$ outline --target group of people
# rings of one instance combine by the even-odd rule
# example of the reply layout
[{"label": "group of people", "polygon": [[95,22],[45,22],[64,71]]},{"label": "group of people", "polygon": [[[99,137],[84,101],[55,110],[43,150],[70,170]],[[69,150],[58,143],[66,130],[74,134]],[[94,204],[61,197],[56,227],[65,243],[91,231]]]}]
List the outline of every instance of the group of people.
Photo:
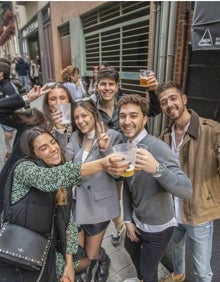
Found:
[{"label": "group of people", "polygon": [[[79,79],[79,69],[69,65],[62,73],[63,83],[47,83],[43,87],[35,86],[24,96],[15,94],[0,99],[0,123],[17,129],[12,153],[0,172],[0,208],[3,212],[3,221],[10,221],[40,233],[46,236],[54,223],[56,232],[48,255],[45,269],[40,282],[69,281],[87,281],[106,282],[109,276],[110,258],[101,244],[110,221],[114,222],[116,231],[111,238],[113,246],[120,243],[123,230],[127,229],[124,243],[137,272],[137,278],[129,278],[125,281],[158,282],[158,266],[171,240],[174,260],[174,272],[160,281],[185,281],[184,251],[186,233],[190,240],[193,257],[195,282],[211,282],[212,274],[210,263],[212,247],[213,220],[220,217],[220,197],[218,193],[220,174],[218,153],[220,146],[220,126],[217,122],[199,117],[193,110],[187,109],[187,97],[176,82],[170,81],[159,85],[153,71],[148,79],[147,99],[137,94],[117,96],[119,85],[119,75],[115,68],[107,66],[98,70],[96,80],[96,95],[84,98],[83,87],[78,83],[73,95],[71,91],[74,78]],[[136,163],[137,170],[132,177],[121,177],[130,164],[113,153],[113,146],[125,142],[146,145],[147,149],[137,148]],[[0,261],[0,277],[5,281],[37,281],[40,271],[31,271]],[[147,127],[148,117],[163,112],[172,122],[159,139],[149,134]],[[62,124],[60,114],[54,105],[71,103],[72,124]],[[30,102],[44,94],[42,112],[30,106]],[[4,186],[10,176],[13,181],[11,186]],[[123,216],[120,209],[120,198],[123,202]],[[5,190],[10,191],[10,200],[6,196]],[[25,111],[19,111],[23,107],[27,107]],[[56,215],[54,222],[53,211]]]}]

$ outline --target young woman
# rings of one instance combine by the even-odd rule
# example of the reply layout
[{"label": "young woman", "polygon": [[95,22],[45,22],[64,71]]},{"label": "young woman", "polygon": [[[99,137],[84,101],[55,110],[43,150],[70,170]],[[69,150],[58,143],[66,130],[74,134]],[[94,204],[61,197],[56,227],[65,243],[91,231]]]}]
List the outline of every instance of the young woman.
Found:
[{"label": "young woman", "polygon": [[[72,282],[74,281],[73,255],[77,250],[77,243],[76,229],[69,215],[69,211],[63,212],[62,207],[66,206],[70,209],[68,202],[68,191],[64,188],[69,188],[80,183],[85,178],[91,175],[105,171],[116,174],[121,174],[127,167],[128,163],[121,162],[121,158],[110,155],[99,160],[82,164],[80,163],[67,162],[63,164],[63,159],[60,146],[50,132],[38,127],[34,127],[24,132],[21,138],[22,150],[27,158],[19,162],[14,169],[10,177],[12,177],[12,186],[4,188],[10,190],[10,199],[4,199],[4,220],[23,226],[39,233],[45,236],[50,233],[53,222],[53,211],[56,204],[61,207],[57,212],[56,217],[56,226],[61,244],[61,248],[62,254],[65,258],[65,265],[61,282],[66,277]],[[32,271],[20,268],[6,263],[0,262],[0,276],[3,281],[20,281],[24,282],[37,281],[40,271]],[[52,282],[56,281],[55,266],[55,252],[57,243],[53,242],[50,248],[43,274],[40,280],[42,282]],[[100,135],[99,142],[102,143],[105,137]]]},{"label": "young woman", "polygon": [[80,79],[79,74],[79,70],[78,68],[71,65],[68,65],[62,72],[62,79],[64,83],[64,84],[68,89],[74,101],[75,100],[81,99],[86,96],[86,91],[81,80]]},{"label": "young woman", "polygon": [[[84,178],[79,184],[74,187],[73,192],[74,212],[76,224],[79,225],[79,242],[85,249],[87,257],[91,260],[90,266],[81,276],[82,281],[91,281],[92,270],[96,262],[98,262],[98,267],[95,276],[94,281],[99,282],[107,281],[110,263],[110,259],[101,246],[104,235],[110,220],[116,217],[120,214],[120,209],[116,185],[114,177],[105,172],[101,172],[88,178]],[[112,151],[112,146],[123,141],[120,133],[111,129],[106,130],[100,116],[99,111],[92,100],[82,101],[75,104],[73,118],[77,129],[72,135],[66,149],[66,158],[75,162],[79,161],[85,164],[94,160],[98,160]]]},{"label": "young woman", "polygon": [[62,133],[64,133],[68,141],[68,139],[71,135],[74,129],[74,126],[73,121],[71,124],[65,125],[65,127],[62,126],[60,122],[60,114],[57,110],[55,106],[57,104],[63,104],[70,103],[71,105],[72,117],[73,115],[73,107],[75,103],[71,96],[70,92],[69,91],[63,84],[64,83],[54,82],[48,82],[47,85],[51,90],[44,96],[43,104],[42,106],[45,117],[47,123],[47,127],[54,135],[55,131],[57,131],[61,130]]}]

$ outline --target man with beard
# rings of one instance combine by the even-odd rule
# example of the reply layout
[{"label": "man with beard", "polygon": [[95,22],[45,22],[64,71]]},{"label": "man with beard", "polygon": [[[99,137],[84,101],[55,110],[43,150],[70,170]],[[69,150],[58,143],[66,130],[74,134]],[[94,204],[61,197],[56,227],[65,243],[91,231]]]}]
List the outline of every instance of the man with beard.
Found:
[{"label": "man with beard", "polygon": [[163,278],[160,282],[177,281],[185,281],[185,240],[187,235],[189,239],[191,253],[193,260],[193,267],[196,282],[211,282],[213,274],[210,263],[212,252],[213,220],[220,218],[220,196],[219,189],[220,185],[219,168],[219,157],[217,158],[220,148],[220,124],[212,120],[200,117],[195,111],[186,108],[187,95],[183,93],[179,85],[173,81],[162,83],[157,89],[157,93],[162,112],[173,122],[162,135],[162,139],[171,146],[176,158],[183,170],[191,180],[193,187],[193,193],[191,198],[183,200],[175,196],[175,208],[178,225],[175,229],[172,239],[172,251],[174,272],[167,277]]}]

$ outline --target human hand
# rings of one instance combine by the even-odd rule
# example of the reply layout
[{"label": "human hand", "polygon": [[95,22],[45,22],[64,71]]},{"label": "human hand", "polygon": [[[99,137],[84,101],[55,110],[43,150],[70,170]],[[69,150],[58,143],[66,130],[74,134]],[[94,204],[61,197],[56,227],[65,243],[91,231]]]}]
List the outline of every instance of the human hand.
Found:
[{"label": "human hand", "polygon": [[139,230],[136,227],[134,223],[130,222],[129,223],[125,223],[126,228],[127,232],[127,236],[131,241],[135,241],[136,242],[140,241],[139,236],[137,236],[141,234]]},{"label": "human hand", "polygon": [[54,121],[55,127],[56,129],[60,130],[65,129],[65,125],[61,123],[62,121],[62,113],[58,111],[58,110],[55,106],[53,109],[53,112],[51,112],[51,115]]},{"label": "human hand", "polygon": [[42,87],[41,87],[38,85],[34,85],[34,87],[27,93],[28,101],[31,102],[35,100],[43,95],[44,95],[51,91],[51,88],[47,88],[47,84],[46,84]]},{"label": "human hand", "polygon": [[99,148],[103,150],[107,150],[109,147],[110,143],[110,139],[106,131],[105,125],[104,124],[102,120],[101,122],[97,122],[96,124],[97,130],[97,141],[99,145]]},{"label": "human hand", "polygon": [[75,280],[75,271],[73,267],[73,265],[67,264],[66,264],[64,268],[63,275],[60,280],[60,282],[74,282]]},{"label": "human hand", "polygon": [[154,72],[150,72],[149,76],[147,78],[147,89],[151,91],[155,91],[157,88],[159,84],[159,82],[158,82]]},{"label": "human hand", "polygon": [[156,173],[156,169],[159,164],[157,161],[150,152],[143,148],[138,148],[136,154],[136,160],[135,167],[136,167],[145,171],[149,173],[155,174]]},{"label": "human hand", "polygon": [[130,163],[129,162],[124,160],[125,159],[120,156],[117,156],[116,152],[111,154],[102,159],[102,166],[103,170],[104,170],[109,173],[112,174],[120,176],[122,174],[127,170]]}]

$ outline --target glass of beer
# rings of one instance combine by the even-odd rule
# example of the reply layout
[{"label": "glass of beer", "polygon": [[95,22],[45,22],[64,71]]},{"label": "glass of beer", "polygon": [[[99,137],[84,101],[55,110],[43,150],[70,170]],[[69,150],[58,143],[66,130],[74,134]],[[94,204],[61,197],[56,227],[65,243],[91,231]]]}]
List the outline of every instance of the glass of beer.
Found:
[{"label": "glass of beer", "polygon": [[[138,150],[139,148],[147,150],[147,145],[145,144],[140,143],[136,145],[137,147]],[[139,171],[142,169],[136,166],[135,167],[135,171]]]},{"label": "glass of beer", "polygon": [[118,144],[114,146],[113,147],[113,152],[117,153],[117,155],[119,155],[123,157],[125,161],[129,161],[130,163],[129,167],[128,168],[121,176],[125,177],[129,177],[133,175],[134,174],[134,170],[136,157],[136,152],[137,148],[136,145],[135,145],[131,143],[120,143],[122,144]]},{"label": "glass of beer", "polygon": [[140,86],[148,87],[148,83],[147,79],[149,76],[149,74],[153,71],[149,70],[141,69],[140,72],[139,77],[140,75]]}]

